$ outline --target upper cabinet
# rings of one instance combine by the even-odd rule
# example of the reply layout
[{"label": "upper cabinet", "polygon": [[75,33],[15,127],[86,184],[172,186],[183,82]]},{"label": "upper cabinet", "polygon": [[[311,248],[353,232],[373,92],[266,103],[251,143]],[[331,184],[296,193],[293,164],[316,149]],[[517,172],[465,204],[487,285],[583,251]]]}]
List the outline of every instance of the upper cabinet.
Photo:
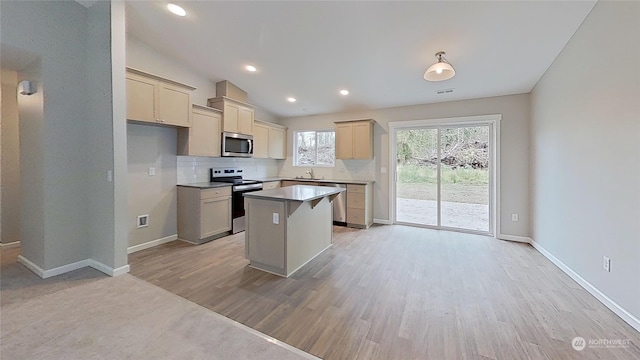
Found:
[{"label": "upper cabinet", "polygon": [[336,138],[336,159],[373,159],[373,129],[374,121],[370,119],[364,120],[358,120],[342,122],[336,122],[335,136]]},{"label": "upper cabinet", "polygon": [[192,126],[189,128],[182,128],[178,130],[178,155],[195,156],[206,156],[219,157],[221,154],[221,123],[222,115],[220,110],[197,105],[193,105],[192,116]]},{"label": "upper cabinet", "polygon": [[286,159],[286,127],[279,125],[256,120],[253,127],[254,145],[254,158]]},{"label": "upper cabinet", "polygon": [[126,77],[127,95],[127,119],[130,120],[182,127],[187,127],[191,126],[191,93],[195,88],[133,69],[128,68]]},{"label": "upper cabinet", "polygon": [[229,98],[225,96],[219,97],[208,99],[208,105],[211,107],[222,110],[222,131],[229,132],[253,135],[254,111],[254,106],[240,101]]}]

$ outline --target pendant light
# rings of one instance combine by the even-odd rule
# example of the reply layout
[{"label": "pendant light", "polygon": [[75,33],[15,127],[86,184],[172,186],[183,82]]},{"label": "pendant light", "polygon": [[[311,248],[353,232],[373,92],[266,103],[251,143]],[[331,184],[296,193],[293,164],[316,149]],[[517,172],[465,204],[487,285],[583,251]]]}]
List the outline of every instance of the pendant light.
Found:
[{"label": "pendant light", "polygon": [[450,79],[455,76],[455,71],[453,67],[448,62],[444,57],[445,53],[444,51],[441,51],[435,54],[438,61],[434,64],[430,66],[427,70],[424,75],[424,79],[428,81],[441,81]]}]

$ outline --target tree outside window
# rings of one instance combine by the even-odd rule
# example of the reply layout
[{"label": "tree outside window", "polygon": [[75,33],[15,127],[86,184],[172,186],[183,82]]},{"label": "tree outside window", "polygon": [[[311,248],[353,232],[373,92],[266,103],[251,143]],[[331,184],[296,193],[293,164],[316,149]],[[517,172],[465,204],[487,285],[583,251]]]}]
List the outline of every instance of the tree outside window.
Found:
[{"label": "tree outside window", "polygon": [[294,166],[314,166],[333,167],[335,163],[335,131],[318,131],[312,130],[310,131],[298,131],[294,132]]}]

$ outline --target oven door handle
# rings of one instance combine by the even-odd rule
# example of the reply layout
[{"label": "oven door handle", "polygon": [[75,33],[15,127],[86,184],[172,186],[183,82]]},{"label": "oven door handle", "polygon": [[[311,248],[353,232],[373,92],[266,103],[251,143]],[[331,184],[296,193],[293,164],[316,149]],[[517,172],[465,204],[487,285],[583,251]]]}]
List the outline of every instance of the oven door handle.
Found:
[{"label": "oven door handle", "polygon": [[262,184],[250,184],[248,185],[239,185],[233,186],[233,191],[236,192],[244,191],[249,190],[262,190]]}]

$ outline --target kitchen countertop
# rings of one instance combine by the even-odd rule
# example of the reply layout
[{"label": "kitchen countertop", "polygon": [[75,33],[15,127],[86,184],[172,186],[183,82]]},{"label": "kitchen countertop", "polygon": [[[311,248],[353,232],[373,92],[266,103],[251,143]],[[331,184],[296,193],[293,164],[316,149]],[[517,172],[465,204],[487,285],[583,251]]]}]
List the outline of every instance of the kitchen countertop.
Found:
[{"label": "kitchen countertop", "polygon": [[285,181],[283,180],[292,181],[301,181],[321,183],[326,183],[349,184],[372,184],[376,181],[372,180],[351,180],[329,179],[316,179],[302,178],[278,177],[269,177],[267,178],[251,178],[252,180],[256,180],[264,182],[275,181]]},{"label": "kitchen countertop", "polygon": [[339,188],[302,185],[295,185],[293,186],[276,188],[274,189],[248,192],[243,195],[247,198],[252,198],[279,201],[297,201],[301,202],[315,200],[327,196],[339,193],[347,189]]},{"label": "kitchen countertop", "polygon": [[201,183],[180,184],[176,186],[189,187],[198,188],[202,189],[215,188],[228,186],[232,186],[234,184],[222,182],[199,182]]}]

